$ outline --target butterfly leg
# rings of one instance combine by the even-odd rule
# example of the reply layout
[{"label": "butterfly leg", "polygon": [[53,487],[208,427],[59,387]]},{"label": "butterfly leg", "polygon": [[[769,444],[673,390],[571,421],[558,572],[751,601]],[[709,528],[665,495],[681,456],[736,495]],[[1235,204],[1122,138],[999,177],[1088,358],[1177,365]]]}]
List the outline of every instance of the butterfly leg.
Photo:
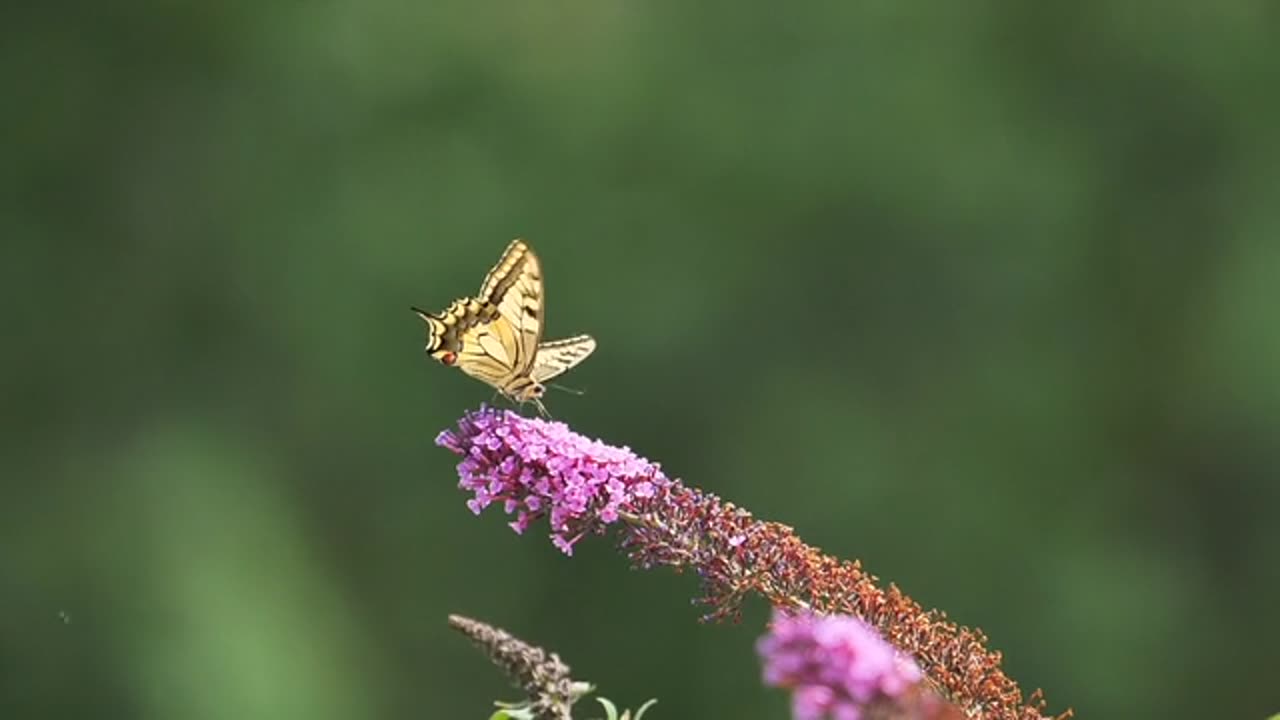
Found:
[{"label": "butterfly leg", "polygon": [[532,401],[538,409],[540,416],[549,420],[553,418],[545,406],[539,398],[533,398]]}]

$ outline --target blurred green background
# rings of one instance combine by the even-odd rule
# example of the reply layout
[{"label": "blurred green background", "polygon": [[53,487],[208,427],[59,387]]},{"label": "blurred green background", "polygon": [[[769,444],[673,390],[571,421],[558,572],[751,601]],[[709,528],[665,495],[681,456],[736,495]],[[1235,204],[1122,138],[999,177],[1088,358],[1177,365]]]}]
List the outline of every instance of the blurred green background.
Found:
[{"label": "blurred green background", "polygon": [[671,473],[783,523],[991,636],[1015,679],[1086,718],[1260,717],[1277,709],[1280,422],[1280,102],[1274,5],[1260,3],[706,3],[546,0],[504,3],[61,3],[6,8],[3,35],[3,486],[0,502],[0,716],[19,718],[484,718],[491,700],[517,694],[444,620],[449,611],[470,614],[551,646],[607,696],[631,706],[657,695],[653,718],[786,718],[786,695],[761,687],[753,646],[767,611],[756,601],[740,625],[699,626],[694,577],[631,572],[606,540],[586,541],[569,560],[536,531],[517,538],[496,511],[474,518],[455,487],[454,458],[431,441],[490,390],[425,358],[411,303],[436,308],[473,291],[511,237],[529,237],[548,276],[550,336],[593,332],[601,349],[564,381],[589,392],[548,399],[558,419],[662,462]]}]

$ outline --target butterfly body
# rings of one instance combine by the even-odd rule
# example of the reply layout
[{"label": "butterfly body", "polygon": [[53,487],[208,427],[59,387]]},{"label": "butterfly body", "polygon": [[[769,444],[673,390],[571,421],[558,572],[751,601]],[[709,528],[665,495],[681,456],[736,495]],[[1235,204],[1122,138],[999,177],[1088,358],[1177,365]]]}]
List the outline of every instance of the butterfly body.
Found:
[{"label": "butterfly body", "polygon": [[533,402],[545,416],[546,410],[541,401],[546,382],[578,364],[594,351],[596,343],[590,336],[584,335],[542,343],[543,290],[541,268],[537,257],[523,240],[517,239],[510,244],[500,260],[488,273],[476,298],[458,298],[439,314],[413,309],[427,325],[426,352],[442,364],[453,366],[491,386],[517,403]]}]

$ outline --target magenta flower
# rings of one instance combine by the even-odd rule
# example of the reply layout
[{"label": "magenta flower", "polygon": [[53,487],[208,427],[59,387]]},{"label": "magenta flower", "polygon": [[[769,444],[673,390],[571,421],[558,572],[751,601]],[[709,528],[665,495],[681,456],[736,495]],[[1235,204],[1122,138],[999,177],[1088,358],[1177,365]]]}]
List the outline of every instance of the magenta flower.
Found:
[{"label": "magenta flower", "polygon": [[793,715],[796,720],[819,720],[825,718],[840,720],[860,720],[869,704],[892,699],[904,694],[922,679],[922,673],[910,659],[899,654],[868,625],[852,616],[817,616],[807,613],[791,615],[775,612],[770,632],[758,642],[757,649],[764,664],[764,682],[769,685],[793,689]]},{"label": "magenta flower", "polygon": [[635,455],[627,448],[617,448],[572,432],[565,423],[526,418],[514,412],[483,407],[478,411],[466,414],[456,429],[439,434],[437,444],[465,457],[458,464],[459,487],[474,493],[467,506],[477,514],[494,502],[502,502],[505,512],[516,516],[509,525],[519,534],[544,515],[550,516],[552,542],[566,554],[572,554],[573,545],[588,532],[600,532],[638,500],[648,498],[671,483],[657,465]]},{"label": "magenta flower", "polygon": [[[525,418],[514,412],[483,408],[462,417],[456,429],[440,433],[436,443],[459,455],[459,486],[473,495],[466,504],[477,514],[492,503],[501,503],[517,534],[542,517],[549,517],[552,542],[568,555],[587,533],[602,534],[609,525],[619,524],[618,545],[636,568],[668,567],[696,572],[703,590],[698,602],[711,608],[704,620],[738,618],[743,599],[758,594],[778,608],[813,610],[827,618],[778,616],[776,630],[760,644],[768,682],[793,688],[796,718],[882,718],[939,720],[981,716],[990,720],[1066,720],[1073,711],[1047,717],[1041,691],[1026,695],[1001,667],[1003,658],[981,631],[959,626],[937,610],[927,610],[893,584],[885,587],[856,560],[841,560],[807,544],[788,526],[755,518],[750,512],[709,493],[668,478],[658,466],[629,451],[575,433],[562,423]],[[895,660],[885,641],[919,663]],[[928,683],[916,683],[922,670],[928,674]]]}]

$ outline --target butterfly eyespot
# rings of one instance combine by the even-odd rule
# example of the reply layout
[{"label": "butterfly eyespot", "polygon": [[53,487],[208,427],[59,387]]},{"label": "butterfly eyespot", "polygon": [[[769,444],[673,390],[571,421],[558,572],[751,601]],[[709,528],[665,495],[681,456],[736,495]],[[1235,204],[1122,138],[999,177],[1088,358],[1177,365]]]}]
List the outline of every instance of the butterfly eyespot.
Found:
[{"label": "butterfly eyespot", "polygon": [[457,360],[457,356],[455,352],[450,351],[443,354],[440,358],[440,362],[447,366],[451,366],[455,364]]}]

